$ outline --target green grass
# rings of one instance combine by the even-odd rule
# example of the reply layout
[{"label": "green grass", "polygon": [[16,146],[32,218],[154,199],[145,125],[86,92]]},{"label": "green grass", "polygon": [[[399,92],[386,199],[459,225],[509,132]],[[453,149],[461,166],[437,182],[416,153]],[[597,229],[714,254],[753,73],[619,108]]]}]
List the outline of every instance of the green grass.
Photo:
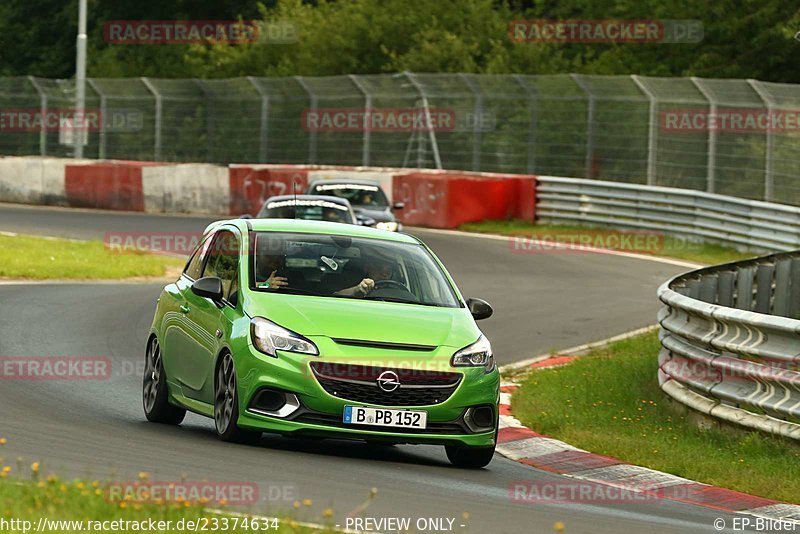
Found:
[{"label": "green grass", "polygon": [[[225,509],[217,505],[204,506],[197,503],[141,504],[130,502],[108,502],[100,482],[61,481],[54,477],[41,481],[21,481],[9,478],[0,479],[0,529],[3,521],[13,519],[30,522],[28,533],[33,531],[41,517],[51,521],[48,532],[80,532],[80,526],[63,522],[82,521],[84,531],[89,530],[85,521],[147,521],[151,519],[155,522],[164,521],[163,528],[170,524],[169,530],[158,530],[158,532],[195,532],[186,522],[192,521],[208,527],[208,531],[248,534],[255,532],[299,533],[322,532],[335,532],[329,526],[322,529],[305,526],[287,514],[272,515],[265,512],[262,517],[271,518],[267,525],[259,521],[255,526],[244,522],[246,515]],[[143,531],[128,523],[118,523],[113,532],[138,532]],[[330,522],[326,520],[312,522],[318,524]],[[2,532],[15,531],[11,527]],[[222,526],[227,519],[227,529]],[[213,529],[215,519],[217,528]],[[104,528],[107,532],[113,529]]]},{"label": "green grass", "polygon": [[[459,227],[464,231],[522,237],[534,237],[565,242],[570,242],[588,234],[598,246],[608,244],[607,248],[613,248],[613,242],[606,237],[624,233],[635,233],[645,237],[645,231],[623,231],[606,228],[536,224],[526,221],[510,220],[486,221],[465,224]],[[705,264],[716,264],[754,257],[755,253],[742,252],[730,247],[706,243],[693,242],[652,232],[647,232],[655,239],[640,250],[622,249],[627,252],[637,252],[678,259]]]},{"label": "green grass", "polygon": [[659,343],[656,331],[609,345],[560,368],[530,372],[512,398],[513,414],[523,423],[536,431],[598,454],[611,456],[629,463],[667,472],[694,480],[765,497],[797,503],[800,495],[800,446],[781,439],[753,432],[729,428],[700,429],[693,421],[687,420],[675,406],[667,404],[668,397],[660,389],[657,382],[657,358]]},{"label": "green grass", "polygon": [[183,261],[176,258],[144,253],[110,253],[100,241],[75,241],[18,235],[14,236],[0,235],[0,278],[31,279],[118,279],[145,276],[164,276],[170,268],[173,271],[183,265]]}]

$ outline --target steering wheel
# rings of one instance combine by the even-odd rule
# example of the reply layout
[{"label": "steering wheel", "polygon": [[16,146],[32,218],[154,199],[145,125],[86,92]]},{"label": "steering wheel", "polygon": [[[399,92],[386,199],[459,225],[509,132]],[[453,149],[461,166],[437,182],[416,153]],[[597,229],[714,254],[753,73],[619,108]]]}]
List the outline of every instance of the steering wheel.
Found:
[{"label": "steering wheel", "polygon": [[403,291],[408,292],[408,288],[401,283],[394,280],[387,279],[383,280],[376,281],[374,285],[374,289],[384,289],[390,287],[394,287]]}]

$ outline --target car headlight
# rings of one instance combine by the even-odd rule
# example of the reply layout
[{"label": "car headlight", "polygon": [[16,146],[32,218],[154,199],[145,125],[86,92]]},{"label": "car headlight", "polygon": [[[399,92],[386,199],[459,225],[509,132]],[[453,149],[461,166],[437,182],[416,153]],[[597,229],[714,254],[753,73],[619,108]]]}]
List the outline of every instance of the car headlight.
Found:
[{"label": "car headlight", "polygon": [[320,354],[314,343],[300,335],[284,328],[262,317],[256,317],[251,320],[251,338],[254,346],[261,352],[273,357],[277,357],[277,350],[314,355]]},{"label": "car headlight", "polygon": [[398,224],[397,222],[393,222],[389,221],[391,222],[379,222],[376,224],[376,228],[392,232],[394,232],[398,230]]},{"label": "car headlight", "polygon": [[493,371],[495,366],[491,345],[487,338],[482,334],[477,341],[455,353],[451,360],[451,365],[455,367],[483,367],[487,373]]}]

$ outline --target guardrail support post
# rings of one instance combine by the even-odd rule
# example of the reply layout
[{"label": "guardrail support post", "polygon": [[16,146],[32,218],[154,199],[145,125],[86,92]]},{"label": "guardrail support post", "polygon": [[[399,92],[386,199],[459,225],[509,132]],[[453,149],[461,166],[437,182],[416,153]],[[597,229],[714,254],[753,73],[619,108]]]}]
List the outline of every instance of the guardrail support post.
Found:
[{"label": "guardrail support post", "polygon": [[735,273],[731,271],[726,271],[719,273],[718,278],[717,299],[717,303],[721,306],[730,307],[733,305]]},{"label": "guardrail support post", "polygon": [[791,260],[790,279],[791,279],[789,293],[789,307],[787,315],[789,318],[800,319],[800,258],[794,258]]},{"label": "guardrail support post", "polygon": [[705,302],[715,304],[717,299],[718,279],[716,275],[706,275],[700,280],[699,299]]},{"label": "guardrail support post", "polygon": [[790,282],[791,260],[787,258],[776,261],[775,268],[775,283],[773,309],[772,314],[783,316],[788,316],[789,308]]},{"label": "guardrail support post", "polygon": [[747,311],[752,311],[753,307],[753,285],[755,269],[751,267],[740,268],[737,274],[737,284],[736,282],[737,291],[735,308]]},{"label": "guardrail support post", "polygon": [[758,313],[768,314],[772,311],[770,309],[772,298],[773,288],[773,281],[775,266],[767,264],[760,264],[757,269],[756,274],[756,305],[754,311]]}]

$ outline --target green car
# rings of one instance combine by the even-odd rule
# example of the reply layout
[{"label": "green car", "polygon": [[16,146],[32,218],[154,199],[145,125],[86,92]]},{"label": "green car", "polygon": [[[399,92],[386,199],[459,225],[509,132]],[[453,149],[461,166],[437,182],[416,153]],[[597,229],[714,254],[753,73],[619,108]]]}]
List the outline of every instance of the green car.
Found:
[{"label": "green car", "polygon": [[179,425],[188,410],[214,418],[217,435],[225,441],[256,441],[262,432],[343,439],[357,439],[378,444],[410,443],[443,445],[453,465],[482,468],[492,460],[498,431],[499,376],[490,344],[474,321],[491,316],[492,308],[483,300],[463,298],[439,259],[418,239],[409,235],[338,223],[272,219],[240,219],[216,223],[209,228],[177,281],[166,286],[159,297],[147,344],[143,392],[144,411],[149,421]]}]

